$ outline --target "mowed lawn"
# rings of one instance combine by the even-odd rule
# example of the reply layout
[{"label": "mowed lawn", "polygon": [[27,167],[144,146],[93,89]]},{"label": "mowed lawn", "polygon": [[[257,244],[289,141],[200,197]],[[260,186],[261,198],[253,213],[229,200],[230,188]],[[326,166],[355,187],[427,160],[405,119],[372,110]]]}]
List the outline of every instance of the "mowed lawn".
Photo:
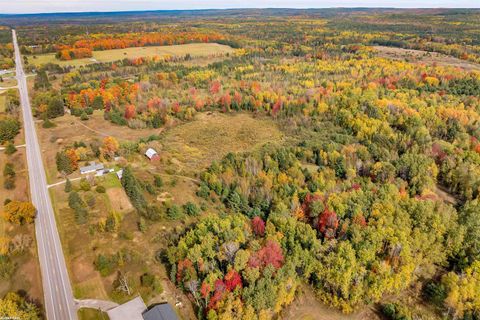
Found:
[{"label": "mowed lawn", "polygon": [[191,44],[164,46],[136,47],[123,49],[118,49],[99,51],[93,51],[93,58],[76,59],[68,61],[63,61],[56,59],[54,53],[49,54],[33,55],[28,56],[29,60],[29,63],[38,66],[48,63],[53,63],[58,64],[61,66],[79,66],[99,62],[108,62],[117,61],[126,58],[132,59],[140,57],[149,57],[158,56],[162,57],[171,56],[185,56],[186,54],[190,54],[192,58],[203,57],[214,55],[224,54],[233,52],[233,50],[230,46],[213,43],[193,43]]}]

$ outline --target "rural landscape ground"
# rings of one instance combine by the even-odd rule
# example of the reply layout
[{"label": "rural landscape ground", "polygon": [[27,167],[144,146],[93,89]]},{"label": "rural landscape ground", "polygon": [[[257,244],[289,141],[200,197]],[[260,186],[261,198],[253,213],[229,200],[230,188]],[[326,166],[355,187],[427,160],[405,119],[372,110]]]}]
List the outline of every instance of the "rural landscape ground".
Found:
[{"label": "rural landscape ground", "polygon": [[[0,221],[0,316],[24,319],[109,319],[108,311],[139,296],[149,308],[168,302],[179,319],[317,319],[321,320],[372,319],[480,319],[480,31],[480,9],[282,9],[246,10],[40,15],[0,15]],[[14,46],[15,33],[18,40],[18,56]]]}]

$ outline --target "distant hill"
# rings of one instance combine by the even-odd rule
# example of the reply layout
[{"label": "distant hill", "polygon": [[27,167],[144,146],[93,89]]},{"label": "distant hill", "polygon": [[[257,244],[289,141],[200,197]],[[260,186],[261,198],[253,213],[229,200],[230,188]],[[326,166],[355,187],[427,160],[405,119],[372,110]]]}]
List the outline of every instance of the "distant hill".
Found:
[{"label": "distant hill", "polygon": [[406,9],[384,8],[360,8],[338,8],[304,9],[277,8],[255,9],[223,9],[179,10],[139,11],[106,12],[52,13],[28,14],[0,14],[0,24],[9,26],[54,23],[60,24],[65,23],[71,24],[88,22],[91,23],[107,23],[120,20],[137,20],[140,18],[144,20],[173,19],[191,18],[196,16],[201,17],[211,17],[215,16],[222,17],[249,16],[301,16],[324,17],[331,17],[337,15],[372,13],[402,13],[406,12],[410,13],[451,14],[460,14],[474,10],[480,12],[480,9]]}]

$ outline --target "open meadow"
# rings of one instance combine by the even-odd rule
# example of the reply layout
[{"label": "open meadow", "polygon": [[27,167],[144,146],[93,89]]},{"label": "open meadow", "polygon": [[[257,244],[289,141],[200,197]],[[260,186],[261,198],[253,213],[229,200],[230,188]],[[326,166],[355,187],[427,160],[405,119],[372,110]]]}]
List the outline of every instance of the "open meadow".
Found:
[{"label": "open meadow", "polygon": [[56,58],[54,54],[41,54],[28,56],[29,63],[38,67],[48,63],[53,63],[62,66],[69,66],[78,67],[98,62],[111,62],[126,59],[131,59],[147,57],[158,57],[162,58],[173,57],[183,57],[188,54],[192,59],[200,58],[220,56],[233,53],[233,49],[228,46],[214,43],[193,43],[189,44],[164,46],[138,47],[97,51],[93,51],[93,58],[87,58],[63,61]]}]

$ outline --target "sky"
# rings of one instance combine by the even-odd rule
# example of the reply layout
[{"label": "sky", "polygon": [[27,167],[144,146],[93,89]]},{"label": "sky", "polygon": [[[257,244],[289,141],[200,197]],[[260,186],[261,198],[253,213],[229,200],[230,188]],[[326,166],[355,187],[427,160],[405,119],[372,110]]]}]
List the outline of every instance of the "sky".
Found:
[{"label": "sky", "polygon": [[0,13],[37,13],[60,12],[111,11],[163,10],[184,9],[214,9],[237,8],[317,8],[340,7],[387,7],[410,8],[422,7],[423,8],[431,7],[458,8],[480,8],[480,0],[363,0],[359,1],[351,0],[302,0],[298,1],[292,0],[208,0],[204,1],[182,0],[169,1],[159,0],[0,0]]}]

